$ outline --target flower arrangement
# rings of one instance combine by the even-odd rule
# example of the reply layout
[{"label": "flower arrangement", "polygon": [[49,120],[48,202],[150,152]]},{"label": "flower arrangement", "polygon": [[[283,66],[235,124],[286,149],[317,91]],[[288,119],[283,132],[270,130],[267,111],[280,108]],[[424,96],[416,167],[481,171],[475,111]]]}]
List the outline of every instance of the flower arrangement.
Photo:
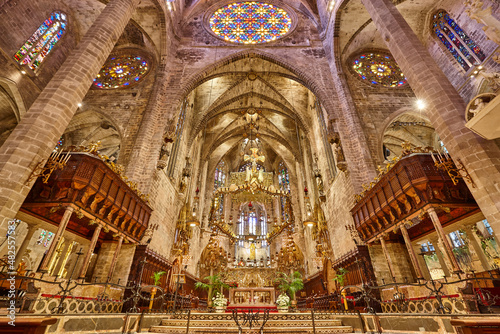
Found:
[{"label": "flower arrangement", "polygon": [[224,295],[219,292],[217,292],[216,296],[212,299],[213,301],[213,306],[218,307],[226,307],[228,302]]},{"label": "flower arrangement", "polygon": [[289,306],[290,302],[290,298],[286,294],[282,293],[283,294],[280,294],[276,301],[276,304],[280,307],[285,307]]},{"label": "flower arrangement", "polygon": [[230,288],[236,288],[238,287],[238,283],[236,282],[229,282],[227,283]]}]

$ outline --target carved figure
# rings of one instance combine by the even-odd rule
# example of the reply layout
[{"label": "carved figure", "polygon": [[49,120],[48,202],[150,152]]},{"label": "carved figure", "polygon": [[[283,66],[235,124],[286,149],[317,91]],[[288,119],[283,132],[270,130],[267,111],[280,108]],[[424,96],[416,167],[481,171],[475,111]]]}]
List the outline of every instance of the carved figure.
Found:
[{"label": "carved figure", "polygon": [[495,72],[490,72],[480,71],[476,76],[481,77],[486,81],[493,91],[496,91],[500,89],[500,74]]},{"label": "carved figure", "polygon": [[479,0],[469,0],[464,3],[468,7],[465,11],[470,18],[477,21],[479,23],[485,25],[482,29],[490,40],[494,41],[496,44],[500,45],[500,21],[493,16],[492,15],[492,7],[490,6],[483,10],[482,8],[483,2]]},{"label": "carved figure", "polygon": [[491,93],[482,93],[484,94],[480,94],[473,98],[471,100],[467,106],[466,111],[466,120],[468,121],[470,120],[482,111],[496,96],[495,94]]}]

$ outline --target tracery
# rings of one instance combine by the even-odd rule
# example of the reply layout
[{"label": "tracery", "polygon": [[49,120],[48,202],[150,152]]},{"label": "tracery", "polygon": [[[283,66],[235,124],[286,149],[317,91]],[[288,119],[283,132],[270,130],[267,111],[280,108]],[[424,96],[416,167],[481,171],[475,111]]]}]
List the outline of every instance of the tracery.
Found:
[{"label": "tracery", "polygon": [[209,22],[211,30],[218,36],[229,42],[248,44],[254,44],[270,42],[284,36],[290,31],[292,23],[291,17],[285,10],[273,5],[265,3],[251,1],[253,2],[239,2],[230,4],[219,9],[212,15]]}]

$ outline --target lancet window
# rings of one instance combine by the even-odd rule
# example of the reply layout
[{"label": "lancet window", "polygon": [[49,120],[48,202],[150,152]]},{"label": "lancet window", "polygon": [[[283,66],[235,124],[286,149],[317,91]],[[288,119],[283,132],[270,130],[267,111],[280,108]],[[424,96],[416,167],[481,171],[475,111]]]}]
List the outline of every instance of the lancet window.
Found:
[{"label": "lancet window", "polygon": [[168,176],[173,177],[174,175],[175,168],[177,157],[178,152],[180,145],[182,137],[187,110],[188,105],[187,100],[184,100],[182,104],[178,120],[175,131],[175,140],[174,145],[172,149],[172,153],[170,157],[167,173]]},{"label": "lancet window", "polygon": [[465,71],[469,70],[472,66],[477,65],[484,61],[486,57],[479,47],[460,27],[449,15],[446,11],[440,10],[433,17],[432,27],[436,35],[446,48]]},{"label": "lancet window", "polygon": [[289,176],[288,170],[283,161],[279,163],[278,168],[278,181],[280,188],[280,190],[290,191]]},{"label": "lancet window", "polygon": [[[215,170],[214,181],[214,191],[221,187],[225,185],[226,175],[226,168],[225,163],[222,159],[217,166]],[[218,212],[219,216],[223,216],[224,204],[224,195],[220,193],[218,203],[219,207],[218,208]]]},{"label": "lancet window", "polygon": [[222,159],[217,166],[215,170],[214,183],[214,190],[218,190],[217,189],[225,184],[226,176],[225,167],[225,163]]},{"label": "lancet window", "polygon": [[14,59],[21,65],[26,65],[34,71],[39,67],[49,54],[65,32],[67,24],[67,18],[65,14],[58,11],[51,14],[51,16],[43,22],[40,26],[18,51],[14,56]]},{"label": "lancet window", "polygon": [[42,230],[42,231],[40,234],[36,243],[38,245],[43,245],[43,247],[48,247],[52,238],[54,234],[55,233],[50,232],[46,230]]}]

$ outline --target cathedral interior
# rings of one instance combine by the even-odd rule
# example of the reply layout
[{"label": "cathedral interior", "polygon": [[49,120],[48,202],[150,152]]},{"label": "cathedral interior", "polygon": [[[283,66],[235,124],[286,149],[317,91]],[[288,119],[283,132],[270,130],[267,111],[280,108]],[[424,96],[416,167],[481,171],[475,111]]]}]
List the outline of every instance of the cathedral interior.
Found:
[{"label": "cathedral interior", "polygon": [[255,1],[185,0],[1,0],[0,13],[0,333],[243,333],[422,333],[500,333],[500,193],[500,2],[496,0],[262,0]]}]

